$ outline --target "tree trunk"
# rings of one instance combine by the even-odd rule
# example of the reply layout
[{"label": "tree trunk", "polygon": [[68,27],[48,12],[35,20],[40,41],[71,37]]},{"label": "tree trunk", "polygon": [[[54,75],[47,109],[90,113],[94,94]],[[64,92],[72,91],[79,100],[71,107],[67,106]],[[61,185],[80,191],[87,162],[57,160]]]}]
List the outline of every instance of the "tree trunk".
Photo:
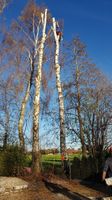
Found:
[{"label": "tree trunk", "polygon": [[20,147],[24,152],[25,148],[24,134],[23,131],[24,119],[25,115],[26,105],[29,98],[30,90],[30,84],[31,86],[30,79],[27,86],[27,89],[23,100],[21,105],[20,116],[18,124],[18,130],[20,143]]},{"label": "tree trunk", "polygon": [[5,97],[4,101],[5,99],[4,104],[5,102],[4,106],[5,110],[4,110],[6,115],[5,122],[5,131],[3,141],[3,149],[6,149],[7,147],[9,135],[9,129],[10,131],[9,126],[9,122],[10,116],[8,106],[7,94],[6,89],[5,87]]},{"label": "tree trunk", "polygon": [[80,93],[79,78],[79,70],[77,62],[77,59],[76,61],[76,82],[77,96],[77,110],[79,123],[80,135],[80,139],[82,147],[82,156],[86,157],[84,156],[86,156],[86,151],[84,137],[83,123],[81,115],[81,100],[80,95],[81,97]]},{"label": "tree trunk", "polygon": [[26,107],[30,94],[30,91],[32,83],[34,71],[34,67],[35,57],[36,54],[35,53],[33,58],[32,59],[30,52],[28,51],[30,63],[31,65],[31,69],[30,78],[29,78],[26,90],[25,95],[22,102],[21,107],[19,120],[18,125],[18,131],[19,135],[20,145],[21,151],[22,149],[24,153],[25,150],[25,146],[24,135],[23,130],[24,122]]},{"label": "tree trunk", "polygon": [[60,72],[59,57],[59,49],[60,39],[58,35],[56,33],[56,23],[54,17],[53,20],[53,29],[55,40],[56,45],[55,54],[55,61],[54,59],[55,64],[56,80],[56,85],[58,92],[59,107],[59,111],[60,125],[60,151],[63,157],[64,155],[65,157],[66,151],[65,136],[64,121],[65,123],[64,116],[64,101],[63,97],[62,88],[60,76]]},{"label": "tree trunk", "polygon": [[38,69],[37,74],[35,80],[35,92],[34,103],[33,120],[33,138],[32,151],[33,167],[33,171],[35,175],[39,174],[40,172],[40,167],[39,144],[39,121],[40,105],[40,90],[41,86],[42,72],[43,57],[44,49],[44,45],[46,38],[46,31],[47,15],[47,9],[45,9],[45,11],[44,16],[42,13],[42,22],[43,28],[42,33],[42,37],[40,45],[39,54]]}]

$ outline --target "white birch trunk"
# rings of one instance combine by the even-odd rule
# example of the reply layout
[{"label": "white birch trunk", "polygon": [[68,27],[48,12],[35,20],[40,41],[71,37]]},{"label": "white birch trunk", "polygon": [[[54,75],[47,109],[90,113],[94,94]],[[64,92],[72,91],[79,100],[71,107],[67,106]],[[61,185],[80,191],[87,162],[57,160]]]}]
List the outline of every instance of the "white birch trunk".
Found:
[{"label": "white birch trunk", "polygon": [[24,122],[26,107],[30,94],[30,91],[33,77],[34,69],[34,65],[35,55],[33,59],[32,60],[31,54],[29,50],[27,50],[29,55],[29,57],[31,68],[30,78],[29,78],[25,94],[21,105],[20,114],[18,125],[18,131],[19,135],[20,147],[23,151],[24,153],[25,147],[25,143],[23,130]]},{"label": "white birch trunk", "polygon": [[59,56],[59,50],[60,46],[59,37],[56,33],[56,25],[55,18],[53,18],[53,29],[56,46],[55,53],[55,61],[54,59],[55,64],[56,80],[56,85],[58,92],[59,108],[60,125],[60,151],[63,157],[64,155],[65,157],[66,151],[65,153],[66,149],[65,140],[65,136],[64,121],[65,121],[64,118],[64,101],[63,97],[62,88],[60,74]]},{"label": "white birch trunk", "polygon": [[44,51],[44,45],[46,38],[46,31],[47,15],[47,9],[45,9],[45,11],[44,16],[42,13],[42,22],[43,28],[42,33],[42,37],[40,45],[39,54],[38,68],[37,75],[35,79],[35,91],[34,104],[33,121],[33,143],[32,150],[33,166],[33,170],[34,174],[39,174],[40,172],[40,166],[39,149],[39,121],[40,105],[40,90],[41,86],[42,72],[43,57]]},{"label": "white birch trunk", "polygon": [[30,74],[30,78],[29,78],[25,94],[21,105],[20,114],[18,125],[18,129],[20,144],[21,149],[24,151],[25,149],[25,143],[23,130],[24,122],[26,107],[29,97],[30,93],[30,91],[32,83],[33,76],[34,72],[35,60],[36,57],[38,52],[38,48],[37,46],[38,42],[39,26],[38,24],[35,31],[35,26],[34,17],[33,19],[33,28],[32,26],[33,30],[34,42],[33,42],[35,49],[33,57],[32,56],[30,50],[27,48],[24,49],[27,51],[29,58],[31,71]]},{"label": "white birch trunk", "polygon": [[21,105],[20,116],[18,124],[18,130],[20,143],[20,147],[24,152],[25,148],[25,144],[23,130],[24,121],[26,106],[27,102],[29,98],[30,90],[30,84],[31,84],[29,80],[26,92],[23,100]]}]

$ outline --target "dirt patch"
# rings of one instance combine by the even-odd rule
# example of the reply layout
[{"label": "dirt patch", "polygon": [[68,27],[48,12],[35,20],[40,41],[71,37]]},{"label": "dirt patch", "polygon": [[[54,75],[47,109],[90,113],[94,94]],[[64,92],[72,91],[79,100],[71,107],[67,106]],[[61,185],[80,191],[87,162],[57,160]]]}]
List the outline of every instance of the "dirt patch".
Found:
[{"label": "dirt patch", "polygon": [[[65,179],[60,178],[56,176],[51,176],[47,177],[42,177],[38,179],[37,177],[36,179],[33,177],[27,177],[23,179],[19,179],[15,178],[15,186],[19,185],[19,186],[23,184],[23,181],[26,185],[26,182],[28,186],[27,188],[23,188],[20,190],[11,190],[7,192],[4,192],[0,193],[0,200],[47,200],[45,199],[54,200],[81,200],[95,199],[99,198],[100,199],[103,197],[109,196],[109,194],[106,194],[104,190],[102,191],[96,189],[88,186],[81,183],[81,181],[77,180],[72,181]],[[11,181],[11,179],[13,180],[13,184],[11,183],[14,188],[14,179],[11,178],[13,177],[8,177],[7,182],[7,183]],[[21,182],[22,184],[19,183]]]}]

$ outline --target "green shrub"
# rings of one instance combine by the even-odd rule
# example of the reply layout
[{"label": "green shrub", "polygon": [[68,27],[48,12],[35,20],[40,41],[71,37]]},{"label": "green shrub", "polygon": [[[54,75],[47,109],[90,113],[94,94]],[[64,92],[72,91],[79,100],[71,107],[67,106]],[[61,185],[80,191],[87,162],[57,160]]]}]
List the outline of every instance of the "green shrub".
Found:
[{"label": "green shrub", "polygon": [[29,165],[31,161],[26,154],[22,153],[21,149],[16,145],[17,146],[11,145],[13,146],[8,146],[6,150],[0,152],[0,175],[12,176],[16,176],[21,174],[21,169],[25,166],[29,166]]}]

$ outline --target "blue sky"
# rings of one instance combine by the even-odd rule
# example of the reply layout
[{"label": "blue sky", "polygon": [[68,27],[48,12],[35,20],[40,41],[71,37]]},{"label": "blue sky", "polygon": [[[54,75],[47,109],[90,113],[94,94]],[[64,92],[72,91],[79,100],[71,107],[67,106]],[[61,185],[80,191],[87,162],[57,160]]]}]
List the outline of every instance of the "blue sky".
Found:
[{"label": "blue sky", "polygon": [[[88,53],[90,58],[92,58],[99,68],[111,78],[112,78],[112,0],[37,0],[38,4],[43,4],[47,6],[51,12],[53,16],[57,19],[63,19],[64,21],[64,40],[71,40],[73,37],[78,35],[81,39],[87,46]],[[10,23],[10,20],[15,18],[20,15],[21,12],[27,2],[27,0],[12,0],[12,3],[5,9],[4,14],[8,20],[8,23]]]},{"label": "blue sky", "polygon": [[[37,0],[37,3],[46,5],[52,14],[57,20],[62,19],[64,22],[64,30],[63,37],[66,42],[66,40],[70,41],[73,37],[78,35],[81,39],[87,46],[87,50],[90,58],[96,63],[98,67],[112,79],[112,0]],[[11,2],[8,7],[4,10],[4,15],[6,18],[7,24],[10,25],[11,20],[16,19],[21,13],[27,2],[27,0],[12,0],[12,4]],[[44,131],[43,127],[40,128],[42,129],[44,133]],[[43,126],[43,123],[40,125]]]}]

